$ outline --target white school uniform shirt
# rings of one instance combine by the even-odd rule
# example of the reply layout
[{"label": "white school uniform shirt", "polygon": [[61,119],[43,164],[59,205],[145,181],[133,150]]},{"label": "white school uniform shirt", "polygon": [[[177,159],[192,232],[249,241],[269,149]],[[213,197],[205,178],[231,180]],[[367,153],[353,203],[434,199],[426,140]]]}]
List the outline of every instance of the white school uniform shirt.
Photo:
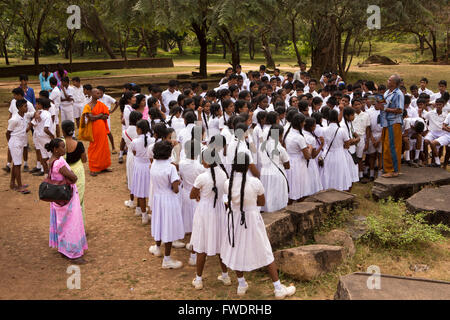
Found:
[{"label": "white school uniform shirt", "polygon": [[219,129],[221,130],[225,128],[229,119],[231,116],[224,112],[222,116],[222,117],[219,118]]},{"label": "white school uniform shirt", "polygon": [[230,142],[227,146],[227,154],[225,158],[226,164],[230,166],[230,169],[233,163],[235,155],[236,155],[236,150],[237,148],[237,153],[242,153],[240,152],[246,153],[249,157],[249,162],[250,164],[254,163],[253,157],[252,154],[245,141],[240,141],[235,137],[233,137]]},{"label": "white school uniform shirt", "polygon": [[250,91],[250,84],[251,82],[248,78],[244,80],[243,85],[243,89],[249,91]]},{"label": "white school uniform shirt", "polygon": [[40,120],[39,122],[34,119],[30,122],[33,124],[34,130],[34,135],[37,137],[42,137],[50,139],[50,137],[44,131],[44,130],[47,126],[51,132],[53,126],[53,122],[51,117],[51,113],[47,110],[41,110],[40,115]]},{"label": "white school uniform shirt", "polygon": [[127,148],[130,148],[131,142],[138,137],[136,126],[132,125],[130,125],[127,129],[122,131],[122,136],[126,144]]},{"label": "white school uniform shirt", "polygon": [[[78,88],[74,86],[69,86],[69,88],[71,88],[73,95],[74,102],[73,100],[74,105],[85,105],[86,98],[84,94],[83,87],[81,86]],[[100,98],[99,100],[103,102]]]},{"label": "white school uniform shirt", "polygon": [[245,73],[241,71],[241,73],[237,73],[235,74],[239,76],[240,74],[243,78],[244,83],[248,78],[246,74]]},{"label": "white school uniform shirt", "polygon": [[[282,77],[281,73],[278,77],[279,78],[280,78],[281,82],[282,84],[284,80],[285,79],[283,75]],[[277,78],[277,77],[278,76],[272,75],[269,80],[271,80]]]},{"label": "white school uniform shirt", "polygon": [[[344,129],[347,134],[350,140],[354,138],[353,132],[355,132],[354,125],[353,127],[353,122],[349,121],[348,120],[346,125],[346,123],[344,117],[340,123],[340,127]],[[356,145],[353,145],[348,149],[350,153],[352,153],[356,152]]]},{"label": "white school uniform shirt", "polygon": [[101,102],[105,104],[108,108],[108,110],[111,110],[111,106],[116,102],[116,100],[110,96],[106,94],[105,94],[98,100]]},{"label": "white school uniform shirt", "polygon": [[129,126],[129,117],[132,111],[134,111],[134,110],[130,105],[126,104],[124,107],[123,116],[123,118],[125,122],[125,128],[126,130]]},{"label": "white school uniform shirt", "polygon": [[177,136],[179,136],[180,131],[184,129],[186,126],[184,120],[181,116],[178,118],[175,116],[174,116],[171,121],[171,123],[170,127],[174,129],[176,133]]},{"label": "white school uniform shirt", "polygon": [[376,110],[374,107],[372,110],[372,108],[367,111],[369,115],[370,119],[370,125],[372,134],[375,138],[379,138],[381,136],[382,132],[382,128],[381,126],[378,122],[378,118],[380,114],[380,110]]},{"label": "white school uniform shirt", "polygon": [[425,93],[431,96],[430,97],[430,98],[434,96],[434,92],[427,88],[424,89],[426,90],[422,90],[420,87],[418,90],[419,95],[423,93]]},{"label": "white school uniform shirt", "polygon": [[[61,88],[60,92],[60,99],[65,99],[71,97],[73,98],[73,91],[71,87],[69,86],[70,87],[66,88],[65,89],[66,94],[64,96],[64,93]],[[60,101],[60,105],[62,108],[66,108],[73,107],[74,101]]]},{"label": "white school uniform shirt", "polygon": [[61,102],[61,91],[58,87],[54,87],[56,88],[53,88],[51,92],[50,91],[49,99],[52,100],[55,105],[55,106],[57,109],[58,110],[60,106]]},{"label": "white school uniform shirt", "polygon": [[[423,119],[419,117],[413,118],[408,118],[410,117],[403,119],[403,128],[402,126],[403,131],[402,131],[403,133],[407,130],[413,127],[416,123],[418,121],[422,122],[424,125],[424,131],[428,130],[427,129],[427,126],[424,120],[425,119]],[[414,132],[411,132],[410,131],[409,136],[410,138],[413,133]]]},{"label": "white school uniform shirt", "polygon": [[408,108],[406,108],[407,112],[409,118],[415,118],[419,116],[417,108],[414,107],[410,104]]},{"label": "white school uniform shirt", "polygon": [[179,134],[177,135],[177,139],[181,146],[180,159],[185,159],[186,157],[186,155],[184,151],[185,150],[185,146],[184,145],[187,141],[192,140],[192,130],[195,126],[195,124],[188,124],[184,129],[180,130]]},{"label": "white school uniform shirt", "polygon": [[[273,150],[275,150],[275,140],[271,138],[267,140],[266,148],[264,151],[260,150],[260,158],[261,164],[263,168],[271,167],[273,163],[280,169],[285,172],[283,164],[289,162],[289,156],[285,148],[280,144],[282,143],[277,143],[276,149],[278,150],[278,154],[273,153]],[[267,152],[271,156],[272,160],[268,157]]]},{"label": "white school uniform shirt", "polygon": [[229,85],[228,82],[224,82],[226,83],[222,84],[218,87],[217,87],[213,89],[217,92],[224,89],[229,89]]},{"label": "white school uniform shirt", "polygon": [[141,134],[131,142],[130,147],[131,151],[135,151],[136,153],[135,157],[140,158],[145,158],[149,160],[150,161],[151,152],[150,148],[154,143],[155,139],[149,136],[151,135],[147,134],[147,147],[145,147],[145,138],[144,140],[145,135]]},{"label": "white school uniform shirt", "polygon": [[182,180],[183,188],[187,190],[191,190],[198,176],[206,171],[206,170],[197,158],[196,160],[188,159],[184,159],[179,162],[179,174]]},{"label": "white school uniform shirt", "polygon": [[208,121],[208,137],[210,138],[221,133],[220,128],[220,119],[219,117],[215,117],[215,118],[210,117],[210,118]]},{"label": "white school uniform shirt", "polygon": [[424,119],[428,121],[428,125],[429,131],[438,133],[442,133],[443,129],[442,131],[443,124],[447,116],[447,114],[443,112],[439,115],[438,115],[436,110],[432,110],[432,111],[426,113],[423,117]]},{"label": "white school uniform shirt", "polygon": [[257,119],[257,114],[262,111],[264,111],[263,109],[258,106],[255,110],[253,114],[252,121],[253,124],[258,124]]},{"label": "white school uniform shirt", "polygon": [[[27,100],[27,111],[24,116],[24,117],[28,123],[29,123],[34,115],[35,111],[36,111],[32,103]],[[10,104],[9,111],[11,114],[12,115],[18,114],[18,110],[16,104],[16,99],[12,99]]]},{"label": "white school uniform shirt", "polygon": [[166,91],[163,91],[161,96],[162,100],[163,103],[166,108],[166,114],[169,114],[169,103],[172,101],[177,101],[178,97],[181,93],[180,91],[176,90],[175,89],[173,93],[168,89],[164,90]]},{"label": "white school uniform shirt", "polygon": [[15,113],[8,121],[8,126],[7,130],[11,132],[11,136],[10,140],[8,144],[10,146],[21,148],[27,145],[27,136],[26,131],[28,124],[28,122],[25,117],[20,116],[19,113]]},{"label": "white school uniform shirt", "polygon": [[306,139],[301,135],[299,131],[294,129],[292,127],[288,134],[285,141],[286,145],[286,151],[287,151],[289,155],[301,155],[302,158],[303,156],[303,152],[301,151],[307,147]]},{"label": "white school uniform shirt", "polygon": [[355,118],[353,122],[353,127],[355,132],[360,136],[365,136],[367,127],[370,127],[371,123],[370,120],[370,115],[366,112],[361,111],[358,115],[355,111]]},{"label": "white school uniform shirt", "polygon": [[[264,194],[265,192],[262,182],[258,179],[250,175],[250,172],[247,172],[246,181],[244,191],[244,201],[243,206],[244,210],[248,208],[257,208],[257,197]],[[233,179],[233,184],[231,192],[231,203],[233,208],[240,208],[242,173],[236,172],[235,171]],[[230,180],[228,178],[226,182],[225,180],[224,189],[225,195],[229,194],[228,193]]]}]

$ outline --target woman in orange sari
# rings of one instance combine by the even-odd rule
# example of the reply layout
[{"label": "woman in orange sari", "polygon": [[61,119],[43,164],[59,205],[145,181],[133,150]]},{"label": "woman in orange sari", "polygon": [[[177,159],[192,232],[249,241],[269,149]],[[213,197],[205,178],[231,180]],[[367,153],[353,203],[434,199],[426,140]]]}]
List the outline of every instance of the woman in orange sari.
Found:
[{"label": "woman in orange sari", "polygon": [[109,111],[106,105],[99,101],[100,93],[98,89],[92,89],[92,99],[89,104],[85,105],[82,116],[92,123],[92,127],[93,141],[89,143],[88,153],[89,167],[91,176],[96,176],[101,172],[111,172],[112,170],[108,168],[111,166],[111,157],[109,147],[108,138],[109,128],[107,122],[109,115]]}]

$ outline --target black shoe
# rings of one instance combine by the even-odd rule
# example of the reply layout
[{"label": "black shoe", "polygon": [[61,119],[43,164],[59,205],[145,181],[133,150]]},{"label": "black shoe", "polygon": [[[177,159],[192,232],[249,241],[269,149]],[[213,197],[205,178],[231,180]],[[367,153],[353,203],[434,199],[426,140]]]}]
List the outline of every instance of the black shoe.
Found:
[{"label": "black shoe", "polygon": [[369,181],[370,179],[370,182],[374,182],[375,180],[375,178],[374,177],[370,177]]},{"label": "black shoe", "polygon": [[44,172],[43,171],[39,171],[32,174],[34,176],[44,176]]},{"label": "black shoe", "polygon": [[369,181],[370,180],[364,177],[362,178],[361,178],[359,182],[363,184],[367,184]]},{"label": "black shoe", "polygon": [[419,168],[419,165],[416,163],[412,161],[408,161],[407,163],[409,167],[418,168]]},{"label": "black shoe", "polygon": [[439,164],[433,163],[429,166],[435,168],[439,168],[442,166]]},{"label": "black shoe", "polygon": [[121,164],[123,163],[123,157],[119,157],[118,159],[118,163]]},{"label": "black shoe", "polygon": [[33,174],[34,173],[41,171],[42,170],[36,167],[34,167],[29,173]]},{"label": "black shoe", "polygon": [[11,172],[11,168],[7,166],[3,167],[5,168],[1,168],[7,173],[10,173]]},{"label": "black shoe", "polygon": [[29,166],[28,165],[24,165],[23,170],[23,172],[29,172]]}]

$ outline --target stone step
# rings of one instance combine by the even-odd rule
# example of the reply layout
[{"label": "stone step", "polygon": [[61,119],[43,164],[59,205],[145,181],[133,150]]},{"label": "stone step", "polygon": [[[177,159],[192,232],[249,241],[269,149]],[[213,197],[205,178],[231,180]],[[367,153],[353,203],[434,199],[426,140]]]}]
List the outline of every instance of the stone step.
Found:
[{"label": "stone step", "polygon": [[409,212],[413,213],[426,212],[435,212],[435,214],[429,215],[426,217],[429,222],[434,224],[443,223],[450,226],[450,185],[447,185],[436,188],[426,188],[412,196],[406,201],[406,205]]},{"label": "stone step", "polygon": [[310,245],[276,251],[274,254],[275,260],[280,271],[290,276],[295,279],[302,281],[309,281],[324,274],[334,270],[339,265],[343,262],[345,254],[344,248],[340,246],[322,245]]},{"label": "stone step", "polygon": [[350,193],[333,189],[321,191],[305,199],[305,201],[322,203],[324,205],[323,212],[327,214],[331,213],[337,210],[347,208],[345,209],[350,209],[355,207],[355,195]]},{"label": "stone step", "polygon": [[[368,273],[354,273],[352,274],[340,277],[337,289],[334,298],[336,300],[450,300],[450,282],[388,275],[379,274],[379,281],[373,281],[375,275]],[[379,287],[375,284],[379,283]]]},{"label": "stone step", "polygon": [[401,198],[406,199],[418,192],[426,185],[435,185],[437,186],[450,184],[450,172],[439,168],[424,167],[422,168],[413,168],[405,166],[401,168],[401,175],[397,178],[385,178],[381,177],[375,180],[372,190],[372,194],[375,200],[386,199],[390,197],[396,200]]}]

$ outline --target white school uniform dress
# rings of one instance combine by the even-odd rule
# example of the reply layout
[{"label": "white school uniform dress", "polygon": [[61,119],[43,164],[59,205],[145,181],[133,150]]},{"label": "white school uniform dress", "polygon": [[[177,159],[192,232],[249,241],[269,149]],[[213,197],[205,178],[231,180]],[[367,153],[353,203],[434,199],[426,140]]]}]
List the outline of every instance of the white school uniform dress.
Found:
[{"label": "white school uniform dress", "polygon": [[8,142],[8,146],[11,154],[13,166],[14,165],[18,166],[22,164],[23,150],[27,143],[27,136],[26,131],[28,124],[28,122],[25,116],[23,117],[18,114],[20,113],[14,113],[8,121],[8,126],[7,130],[11,132],[11,136]]},{"label": "white school uniform dress", "polygon": [[132,111],[134,111],[134,110],[131,105],[126,104],[124,107],[123,116],[123,120],[124,118],[125,125],[122,126],[122,130],[124,130],[128,129],[129,125],[129,117]]},{"label": "white school uniform dress", "polygon": [[263,128],[258,124],[252,131],[252,139],[254,143],[256,148],[256,152],[252,152],[253,160],[254,158],[256,166],[259,171],[260,171],[262,166],[261,164],[259,152],[258,152],[260,148],[261,144],[264,140],[264,128]]},{"label": "white school uniform dress", "polygon": [[[84,94],[83,88],[80,84],[80,87],[78,88],[74,86],[69,86],[71,89],[73,93],[73,97],[74,101],[73,102],[74,118],[76,119],[81,117],[85,104],[86,98]],[[99,101],[103,102],[100,98]]]},{"label": "white school uniform dress", "polygon": [[[131,193],[134,170],[134,156],[133,152],[129,152],[127,155],[126,160],[126,171],[128,187]],[[131,142],[138,137],[136,126],[132,125],[130,125],[127,129],[122,131],[122,137],[124,140],[128,149],[129,150],[130,150]]]},{"label": "white school uniform dress", "polygon": [[[221,249],[221,257],[224,264],[232,270],[248,272],[271,264],[274,260],[271,246],[266,231],[265,225],[258,206],[257,205],[257,197],[264,194],[265,191],[261,181],[247,174],[244,192],[243,215],[240,210],[242,173],[235,173],[233,179],[233,183],[231,191],[231,204],[232,214],[228,213],[226,222],[227,226],[225,237]],[[228,194],[230,180],[227,180],[224,185],[225,193]],[[245,218],[245,223],[241,223],[244,216]]]},{"label": "white school uniform dress", "polygon": [[208,122],[208,140],[209,140],[214,136],[218,135],[221,133],[220,126],[220,118],[216,117],[210,117],[209,121]]},{"label": "white school uniform dress", "polygon": [[184,233],[192,233],[192,228],[195,210],[197,206],[197,201],[194,199],[190,199],[190,193],[193,187],[195,181],[198,176],[205,171],[205,169],[198,159],[193,160],[191,159],[184,159],[180,161],[179,166],[179,174],[181,178],[182,182],[181,194],[182,202],[182,213],[184,229]]},{"label": "white school uniform dress", "polygon": [[214,184],[210,168],[196,178],[193,186],[200,190],[200,200],[197,204],[193,220],[192,234],[190,242],[193,246],[193,250],[198,253],[205,253],[209,256],[213,256],[221,253],[221,245],[225,242],[226,228],[226,211],[224,203],[222,200],[225,192],[224,188],[227,177],[224,171],[218,165],[214,169],[217,192],[216,202],[214,207],[215,193],[213,190]]},{"label": "white school uniform dress", "polygon": [[305,197],[309,189],[310,180],[307,166],[307,162],[303,154],[302,150],[306,148],[307,144],[305,139],[298,130],[291,128],[288,133],[285,140],[286,150],[290,159],[290,169],[286,170],[289,183],[289,199],[296,200]]},{"label": "white school uniform dress", "polygon": [[358,135],[361,138],[359,143],[356,146],[356,153],[358,158],[362,158],[363,156],[365,146],[366,134],[366,130],[368,126],[369,128],[371,124],[370,120],[370,116],[367,112],[361,111],[358,115],[355,111],[355,118],[353,122],[353,127],[355,131]]},{"label": "white school uniform dress", "polygon": [[224,112],[222,116],[222,117],[219,118],[219,128],[220,130],[224,129],[227,125],[228,121],[231,116],[227,114]]},{"label": "white school uniform dress", "polygon": [[[99,99],[99,101],[100,101],[106,105],[109,111],[111,111],[112,104],[113,105],[116,101],[116,100],[110,96],[106,94],[103,94],[102,98]],[[110,115],[107,120],[109,130],[111,130],[110,119]]]},{"label": "white school uniform dress", "polygon": [[[61,101],[60,103],[61,115],[61,122],[65,121],[66,120],[74,121],[74,101]],[[65,99],[71,97],[73,98],[73,91],[71,87],[70,86],[67,88],[65,88],[65,95],[61,88],[60,95],[61,99]]]},{"label": "white school uniform dress", "polygon": [[174,129],[176,133],[177,136],[179,136],[180,131],[186,127],[184,120],[181,116],[178,118],[176,116],[172,117],[172,118],[170,127]]},{"label": "white school uniform dress", "polygon": [[150,179],[150,146],[154,140],[147,133],[147,146],[145,146],[145,135],[140,135],[131,142],[130,147],[130,151],[135,151],[133,175],[131,189],[131,194],[138,198],[145,198],[149,195]]},{"label": "white school uniform dress", "polygon": [[193,123],[189,124],[183,129],[181,130],[177,136],[178,142],[180,143],[181,149],[180,156],[180,160],[186,159],[186,155],[184,149],[185,151],[185,147],[184,145],[187,141],[192,140],[192,130],[195,126],[195,124],[191,124]]},{"label": "white school uniform dress", "polygon": [[151,233],[155,241],[161,241],[165,243],[172,242],[184,238],[185,233],[183,224],[181,199],[180,195],[173,192],[171,187],[172,183],[180,179],[175,166],[170,163],[170,159],[165,160],[154,160],[151,167],[150,173],[153,190],[152,203],[151,201],[152,214]]},{"label": "white school uniform dress", "polygon": [[264,189],[270,191],[272,190],[276,192],[266,192],[265,197],[265,205],[261,208],[265,212],[274,212],[282,209],[286,207],[289,199],[288,184],[286,173],[283,164],[289,161],[289,156],[285,148],[279,143],[277,143],[276,148],[277,152],[273,152],[275,149],[275,140],[271,138],[267,140],[265,150],[260,150],[261,168],[261,175],[260,179],[264,187]]},{"label": "white school uniform dress", "polygon": [[51,117],[51,113],[47,110],[41,110],[40,117],[40,121],[38,122],[33,119],[32,123],[34,127],[33,140],[36,149],[40,150],[41,154],[44,159],[49,159],[51,155],[51,152],[47,152],[45,148],[45,144],[49,143],[52,139],[43,131],[47,126],[51,132],[53,124],[52,118]]},{"label": "white school uniform dress", "polygon": [[339,129],[336,123],[330,123],[327,129],[324,130],[324,137],[327,149],[324,154],[324,166],[322,174],[322,183],[324,190],[330,189],[334,189],[342,191],[349,190],[353,182],[352,176],[348,165],[348,161],[345,153],[348,153],[348,150],[344,149],[344,142],[350,140],[347,130],[341,127]]},{"label": "white school uniform dress", "polygon": [[[352,145],[349,149],[345,149],[345,155],[351,175],[353,182],[358,182],[359,180],[359,169],[357,164],[355,164],[351,155],[351,154],[356,153],[356,146]],[[341,128],[342,128],[347,131],[347,133],[350,139],[354,138],[353,134],[354,130],[353,123],[351,122],[347,122],[347,126],[346,124],[344,119],[343,119],[340,124]]]},{"label": "white school uniform dress", "polygon": [[[322,186],[318,163],[318,158],[320,154],[314,159],[310,159],[307,165],[308,174],[310,178],[310,183],[307,187],[306,195],[312,195],[322,190],[323,190],[323,186]],[[319,147],[319,143],[315,137],[309,132],[307,130],[303,131],[305,139],[307,144],[312,146],[315,150]]]},{"label": "white school uniform dress", "polygon": [[[233,135],[230,140],[230,142],[227,141],[227,153],[224,160],[224,165],[229,175],[230,174],[231,174],[232,165],[234,161],[236,154],[241,153],[246,153],[249,157],[249,162],[250,164],[254,164],[254,159],[252,153],[249,148],[246,141],[239,140]],[[252,176],[251,172],[249,171],[247,175]]]},{"label": "white school uniform dress", "polygon": [[52,118],[52,126],[50,129],[50,130],[55,136],[56,132],[56,126],[58,119],[58,111],[54,103],[52,101],[50,104],[51,106],[48,111],[49,111],[52,117],[54,116],[54,121]]},{"label": "white school uniform dress", "polygon": [[50,93],[49,98],[54,104],[55,106],[56,112],[55,121],[55,125],[58,125],[59,123],[59,115],[61,104],[61,91],[57,86],[55,87],[54,87]]}]

